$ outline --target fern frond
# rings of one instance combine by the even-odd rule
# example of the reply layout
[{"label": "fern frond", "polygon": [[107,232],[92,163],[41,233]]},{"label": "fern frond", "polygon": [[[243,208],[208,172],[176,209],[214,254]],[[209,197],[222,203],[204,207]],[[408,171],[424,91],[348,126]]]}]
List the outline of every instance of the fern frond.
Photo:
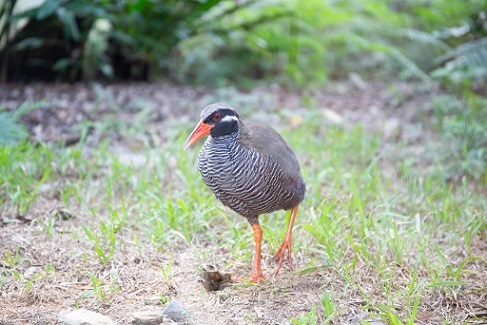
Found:
[{"label": "fern frond", "polygon": [[422,80],[427,82],[431,80],[429,76],[417,66],[415,62],[410,59],[403,54],[400,49],[381,41],[375,40],[351,33],[344,33],[346,34],[337,33],[334,38],[348,41],[353,43],[360,48],[366,50],[373,52],[381,52],[387,54],[394,59],[399,63],[412,75]]},{"label": "fern frond", "polygon": [[465,43],[437,58],[435,61],[436,65],[445,64],[444,69],[437,69],[435,75],[440,76],[455,72],[464,71],[468,71],[462,75],[466,78],[472,77],[475,79],[483,79],[487,78],[487,37],[486,37]]},{"label": "fern frond", "polygon": [[440,50],[447,51],[451,49],[451,47],[433,34],[413,29],[385,29],[389,31],[390,37],[398,37],[410,40],[419,43],[426,45],[431,45],[436,47]]}]

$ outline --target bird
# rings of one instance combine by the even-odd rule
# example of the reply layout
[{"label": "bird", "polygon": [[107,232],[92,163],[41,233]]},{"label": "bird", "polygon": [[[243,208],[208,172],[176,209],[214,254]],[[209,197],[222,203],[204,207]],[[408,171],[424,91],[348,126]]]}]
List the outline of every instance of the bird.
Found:
[{"label": "bird", "polygon": [[261,267],[261,250],[263,233],[258,216],[280,210],[291,210],[287,231],[282,244],[272,258],[278,262],[273,275],[275,279],[281,268],[287,251],[288,267],[292,272],[292,232],[299,206],[305,196],[306,188],[297,158],[293,150],[277,131],[265,124],[241,118],[236,109],[225,103],[215,103],[205,107],[200,115],[200,120],[188,137],[184,145],[184,151],[207,135],[207,137],[198,155],[197,168],[205,184],[223,204],[238,214],[246,218],[253,230],[255,249],[252,273],[248,281],[259,284],[266,279]]}]

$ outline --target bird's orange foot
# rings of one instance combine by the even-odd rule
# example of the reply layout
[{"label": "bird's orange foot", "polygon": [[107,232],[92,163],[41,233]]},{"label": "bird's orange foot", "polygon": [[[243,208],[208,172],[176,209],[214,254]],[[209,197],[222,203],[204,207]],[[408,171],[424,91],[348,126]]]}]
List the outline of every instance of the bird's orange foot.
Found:
[{"label": "bird's orange foot", "polygon": [[266,278],[262,272],[261,270],[254,270],[250,279],[249,278],[249,282],[255,283],[259,285],[262,283],[260,282],[266,280]]},{"label": "bird's orange foot", "polygon": [[288,253],[288,262],[289,268],[292,272],[293,269],[292,264],[292,256],[291,251],[292,241],[289,239],[285,239],[282,244],[278,251],[275,253],[272,259],[277,261],[277,265],[273,275],[275,277],[277,276],[282,266],[285,254],[286,249]]}]

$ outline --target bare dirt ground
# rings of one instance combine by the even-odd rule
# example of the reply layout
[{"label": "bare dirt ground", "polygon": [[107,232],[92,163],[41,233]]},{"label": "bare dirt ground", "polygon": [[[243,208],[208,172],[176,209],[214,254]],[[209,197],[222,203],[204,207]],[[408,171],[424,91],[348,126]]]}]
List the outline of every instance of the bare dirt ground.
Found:
[{"label": "bare dirt ground", "polygon": [[[118,252],[111,263],[103,267],[95,260],[73,259],[80,252],[92,249],[92,243],[80,238],[55,234],[49,239],[41,232],[35,220],[55,211],[61,204],[54,197],[38,199],[24,222],[4,224],[0,227],[0,250],[19,246],[22,254],[28,258],[21,271],[26,278],[51,264],[57,269],[54,275],[38,280],[28,291],[24,288],[1,288],[0,301],[0,324],[56,324],[60,312],[74,308],[73,301],[92,287],[88,270],[95,272],[102,278],[116,277],[121,285],[117,293],[104,304],[95,296],[83,298],[83,305],[109,316],[120,324],[129,324],[132,320],[131,314],[136,311],[159,310],[157,297],[166,296],[178,301],[192,312],[192,322],[199,324],[278,324],[309,310],[312,305],[320,302],[323,291],[332,284],[336,289],[346,285],[341,277],[327,271],[318,271],[300,274],[282,270],[277,282],[271,281],[263,286],[234,285],[217,292],[207,293],[196,279],[203,251],[209,262],[231,260],[231,254],[219,248],[216,242],[203,248],[195,247],[184,248],[179,251],[159,252],[143,238],[140,244],[145,245],[144,256],[130,250]],[[345,119],[350,123],[363,123],[365,128],[372,130],[383,129],[386,137],[408,124],[417,123],[417,111],[427,114],[431,107],[423,105],[441,90],[422,89],[410,84],[368,84],[365,92],[360,83],[349,82],[335,85],[327,90],[306,93],[279,87],[258,88],[248,92],[231,89],[211,90],[164,84],[125,84],[91,87],[83,84],[69,85],[0,85],[0,103],[8,109],[14,109],[24,102],[44,101],[48,104],[21,119],[29,128],[33,139],[49,143],[63,140],[74,143],[81,137],[70,127],[85,119],[94,120],[112,112],[114,104],[124,108],[116,118],[130,120],[135,114],[130,105],[154,105],[158,114],[147,127],[147,131],[158,133],[162,136],[175,120],[186,122],[194,121],[203,107],[216,100],[230,102],[234,107],[248,106],[262,108],[257,114],[266,114],[267,108],[285,107],[291,110],[302,110],[302,103],[309,97],[329,112],[331,118]],[[344,301],[338,324],[358,324],[365,319],[362,310],[364,302],[359,293],[345,295],[345,290],[343,296],[337,298]],[[66,229],[82,224],[91,217],[79,213],[75,218],[63,221],[62,228]],[[271,274],[274,266],[270,261],[269,250],[264,246],[263,266],[265,274]],[[161,275],[161,266],[171,263],[173,276],[168,278]],[[308,257],[297,254],[294,263],[303,265]],[[250,265],[233,264],[233,270],[242,268],[250,274]],[[130,147],[129,140],[120,134],[121,147]],[[426,323],[435,323],[433,316],[423,315]],[[485,246],[476,248],[478,254],[484,254],[487,250]],[[95,146],[99,140],[94,136],[87,143]],[[413,132],[403,136],[419,137]],[[364,270],[360,276],[367,277],[368,271]]]}]

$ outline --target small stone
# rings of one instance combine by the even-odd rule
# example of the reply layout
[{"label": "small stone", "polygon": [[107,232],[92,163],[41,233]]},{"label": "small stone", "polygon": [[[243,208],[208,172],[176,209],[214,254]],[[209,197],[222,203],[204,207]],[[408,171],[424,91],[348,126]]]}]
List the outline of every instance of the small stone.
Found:
[{"label": "small stone", "polygon": [[166,307],[163,312],[163,315],[172,320],[178,322],[176,321],[181,321],[185,319],[187,317],[188,313],[184,307],[176,301],[171,301]]},{"label": "small stone", "polygon": [[147,305],[160,305],[162,304],[160,296],[154,296],[150,297],[146,297],[144,300],[144,304]]},{"label": "small stone", "polygon": [[84,309],[79,309],[70,311],[60,315],[58,321],[58,325],[114,325],[116,324],[113,320],[106,316],[101,314],[97,313]]},{"label": "small stone", "polygon": [[164,317],[161,311],[144,311],[140,312],[134,312],[132,315],[134,319],[131,324],[142,325],[158,325],[162,323],[163,323],[163,319]]}]

